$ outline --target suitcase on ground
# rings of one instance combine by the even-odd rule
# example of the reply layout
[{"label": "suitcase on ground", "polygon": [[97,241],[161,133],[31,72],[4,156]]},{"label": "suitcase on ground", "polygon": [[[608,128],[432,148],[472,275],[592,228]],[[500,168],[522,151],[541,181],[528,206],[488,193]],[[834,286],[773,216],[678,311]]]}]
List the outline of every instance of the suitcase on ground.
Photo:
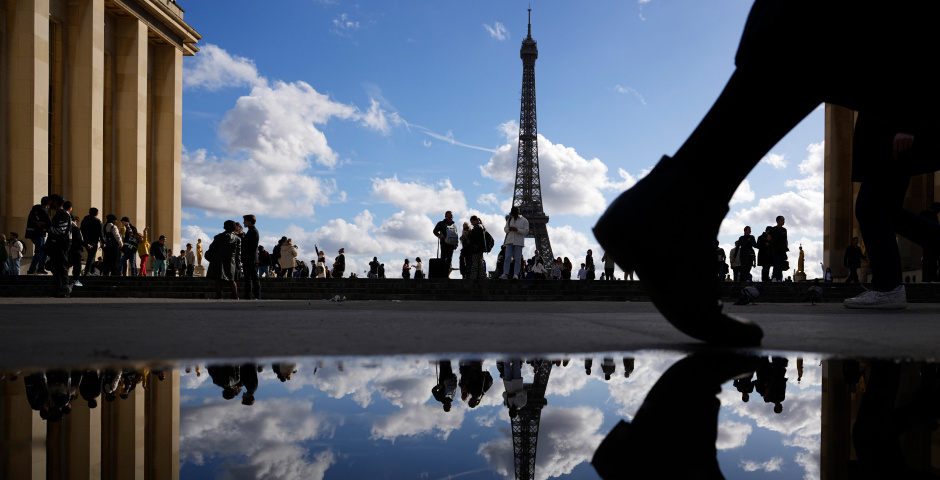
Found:
[{"label": "suitcase on ground", "polygon": [[445,279],[449,277],[449,267],[445,259],[439,258],[431,258],[428,262],[428,278],[433,279]]}]

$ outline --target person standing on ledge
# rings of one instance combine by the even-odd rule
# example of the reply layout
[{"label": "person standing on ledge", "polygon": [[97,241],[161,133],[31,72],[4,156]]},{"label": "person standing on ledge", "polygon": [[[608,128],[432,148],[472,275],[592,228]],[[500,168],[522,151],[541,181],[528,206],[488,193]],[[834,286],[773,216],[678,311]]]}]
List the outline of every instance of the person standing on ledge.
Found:
[{"label": "person standing on ledge", "polygon": [[242,239],[240,248],[242,257],[241,262],[245,286],[244,298],[249,300],[254,299],[260,299],[260,280],[257,265],[259,263],[258,252],[258,247],[260,240],[260,236],[256,226],[256,218],[254,214],[243,215],[243,219],[246,230]]},{"label": "person standing on ledge", "polygon": [[446,276],[449,277],[452,264],[452,256],[459,243],[459,236],[455,222],[453,220],[453,215],[451,211],[445,211],[445,218],[437,223],[432,232],[438,239],[440,247],[440,257],[444,262],[446,266]]},{"label": "person standing on ledge", "polygon": [[524,247],[525,239],[529,229],[529,224],[526,218],[520,215],[520,210],[518,206],[513,206],[508,216],[506,216],[506,224],[504,228],[506,235],[504,242],[505,250],[505,258],[504,262],[503,273],[500,279],[510,279],[510,266],[514,264],[514,271],[511,278],[518,279],[521,266],[522,251]]}]

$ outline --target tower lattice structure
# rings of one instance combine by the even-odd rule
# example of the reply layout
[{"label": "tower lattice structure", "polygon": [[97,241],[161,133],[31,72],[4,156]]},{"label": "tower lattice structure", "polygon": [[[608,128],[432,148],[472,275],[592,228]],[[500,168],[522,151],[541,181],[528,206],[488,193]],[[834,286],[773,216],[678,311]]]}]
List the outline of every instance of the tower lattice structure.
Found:
[{"label": "tower lattice structure", "polygon": [[535,476],[537,446],[540,420],[542,408],[546,405],[545,392],[553,364],[547,360],[535,360],[535,382],[522,385],[527,392],[527,401],[525,406],[519,410],[518,415],[511,421],[515,472],[515,479],[520,480],[534,480]]},{"label": "tower lattice structure", "polygon": [[519,137],[513,202],[513,206],[519,207],[521,215],[529,221],[529,231],[526,237],[535,239],[536,248],[540,253],[544,264],[548,269],[554,257],[547,230],[548,217],[543,208],[538,157],[535,75],[535,62],[538,56],[537,43],[531,36],[531,8],[529,11],[528,36],[523,41],[520,51],[523,67]]}]

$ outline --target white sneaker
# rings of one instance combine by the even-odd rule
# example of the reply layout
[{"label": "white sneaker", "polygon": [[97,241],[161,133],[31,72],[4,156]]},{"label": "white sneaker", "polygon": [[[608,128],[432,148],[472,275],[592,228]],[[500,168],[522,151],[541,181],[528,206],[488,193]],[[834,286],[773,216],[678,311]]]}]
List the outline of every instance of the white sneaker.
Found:
[{"label": "white sneaker", "polygon": [[506,276],[505,274],[501,276],[500,275],[499,279],[504,279],[504,280],[509,278],[507,274]]},{"label": "white sneaker", "polygon": [[906,292],[904,285],[903,284],[891,291],[885,292],[881,292],[873,290],[868,290],[855,297],[844,300],[844,306],[848,308],[875,309],[901,309],[907,307]]},{"label": "white sneaker", "polygon": [[74,286],[78,287],[82,287],[84,285],[78,280],[77,279],[74,283]]}]

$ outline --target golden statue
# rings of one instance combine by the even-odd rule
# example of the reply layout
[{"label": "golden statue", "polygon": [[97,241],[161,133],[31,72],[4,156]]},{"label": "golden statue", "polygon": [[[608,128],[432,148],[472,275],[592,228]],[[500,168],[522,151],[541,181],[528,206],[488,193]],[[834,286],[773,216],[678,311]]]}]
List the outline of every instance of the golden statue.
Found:
[{"label": "golden statue", "polygon": [[197,263],[200,267],[202,263],[203,253],[203,248],[201,244],[201,238],[197,240],[196,248],[197,262]]},{"label": "golden statue", "polygon": [[797,272],[803,273],[804,271],[804,252],[801,245],[800,244],[799,249],[798,268]]}]

